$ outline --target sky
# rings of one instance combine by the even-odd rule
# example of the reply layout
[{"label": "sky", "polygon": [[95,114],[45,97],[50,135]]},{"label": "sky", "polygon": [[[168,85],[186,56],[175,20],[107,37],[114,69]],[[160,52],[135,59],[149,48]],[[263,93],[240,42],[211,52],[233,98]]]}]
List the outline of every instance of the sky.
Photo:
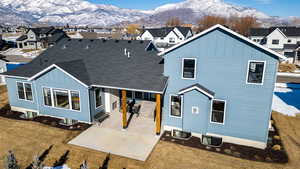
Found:
[{"label": "sky", "polygon": [[[300,0],[224,0],[224,1],[229,3],[241,5],[243,6],[255,8],[271,16],[278,16],[282,17],[293,16],[300,16],[300,11],[299,13],[300,5]],[[117,6],[122,8],[137,9],[146,10],[153,9],[162,5],[169,3],[173,3],[185,1],[183,0],[87,0],[94,3],[103,4],[108,4]]]}]

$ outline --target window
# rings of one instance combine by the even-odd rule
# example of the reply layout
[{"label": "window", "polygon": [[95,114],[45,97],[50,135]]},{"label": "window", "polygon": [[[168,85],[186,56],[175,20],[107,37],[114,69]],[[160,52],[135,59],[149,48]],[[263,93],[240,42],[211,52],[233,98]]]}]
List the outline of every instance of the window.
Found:
[{"label": "window", "polygon": [[24,82],[25,90],[26,100],[28,100],[32,101],[33,99],[32,93],[32,89],[31,84],[25,83]]},{"label": "window", "polygon": [[31,101],[33,101],[32,88],[31,84],[27,83],[17,82],[18,95],[19,99]]},{"label": "window", "polygon": [[289,40],[286,42],[291,43],[291,39],[287,39]]},{"label": "window", "polygon": [[172,136],[176,138],[183,139],[189,139],[191,136],[191,134],[192,133],[178,130],[173,129],[175,130],[172,130]]},{"label": "window", "polygon": [[58,108],[68,109],[73,110],[80,111],[80,95],[78,91],[74,91],[63,89],[59,89],[43,88],[43,91],[44,105],[53,107]]},{"label": "window", "polygon": [[70,108],[69,99],[68,92],[67,90],[63,90],[53,89],[54,101],[54,106],[58,108],[70,109],[68,108]]},{"label": "window", "polygon": [[52,106],[51,91],[51,89],[49,88],[43,88],[44,103],[44,105],[48,106]]},{"label": "window", "polygon": [[126,94],[127,98],[132,99],[133,97],[132,93],[134,92],[130,91],[126,91]]},{"label": "window", "polygon": [[18,91],[18,95],[19,99],[24,99],[25,101],[25,96],[24,87],[23,83],[19,83],[18,81],[17,85]]},{"label": "window", "polygon": [[171,116],[180,117],[181,117],[181,97],[179,96],[171,96],[171,109],[170,107],[171,111],[170,109],[171,113],[170,111]]},{"label": "window", "polygon": [[265,62],[263,61],[250,61],[248,64],[248,68],[247,83],[258,84],[262,84],[263,82],[264,72]]},{"label": "window", "polygon": [[211,122],[218,123],[224,123],[224,117],[226,105],[226,102],[222,100],[212,100],[212,104],[211,117]]},{"label": "window", "polygon": [[80,111],[80,101],[79,92],[73,91],[71,91],[71,96],[72,108],[73,110],[77,110]]},{"label": "window", "polygon": [[192,114],[199,114],[199,108],[194,106],[192,108]]},{"label": "window", "polygon": [[170,39],[169,37],[169,43],[175,43],[175,38],[171,37]]},{"label": "window", "polygon": [[27,46],[27,42],[26,43],[25,41],[24,46]]},{"label": "window", "polygon": [[221,146],[222,142],[222,138],[210,136],[203,135],[202,138],[202,144],[207,145],[214,146],[216,147]]},{"label": "window", "polygon": [[101,105],[102,107],[102,101],[101,92],[101,88],[96,88],[95,90],[95,94],[96,108],[100,107]]},{"label": "window", "polygon": [[195,75],[196,63],[196,59],[183,59],[183,66],[182,70],[183,68],[182,77],[185,79],[195,79]]},{"label": "window", "polygon": [[272,39],[272,44],[279,44],[279,40],[277,39],[273,40]]}]

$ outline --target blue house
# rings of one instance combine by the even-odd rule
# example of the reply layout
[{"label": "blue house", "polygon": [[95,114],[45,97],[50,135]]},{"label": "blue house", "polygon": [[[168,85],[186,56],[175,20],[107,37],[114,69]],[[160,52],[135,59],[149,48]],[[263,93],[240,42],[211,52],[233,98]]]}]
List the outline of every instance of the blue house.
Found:
[{"label": "blue house", "polygon": [[[161,95],[166,87],[167,77],[163,76],[163,69],[162,58],[158,56],[155,47],[148,41],[105,40],[87,40],[63,39],[59,43],[45,51],[31,62],[5,73],[10,105],[12,110],[23,112],[26,116],[31,118],[39,115],[56,117],[62,119],[62,123],[69,125],[78,122],[92,123],[97,122],[112,113],[120,113],[123,119],[122,124],[123,128],[127,127],[128,107],[133,102],[138,103],[151,102],[154,111],[149,113],[154,117],[155,112],[160,112],[160,105]],[[160,126],[161,122],[160,113],[157,116],[157,133],[160,133]]]},{"label": "blue house", "polygon": [[153,111],[147,113],[152,115],[155,120],[156,133],[161,134],[161,124],[164,131],[171,131],[174,137],[187,139],[191,136],[199,137],[203,144],[217,146],[224,142],[232,143],[261,148],[266,147],[273,92],[279,60],[286,58],[279,54],[263,47],[240,35],[220,25],[217,25],[158,54],[155,46],[148,41],[100,40],[86,40],[64,39],[48,49],[30,63],[5,73],[11,109],[24,113],[28,118],[40,115],[61,118],[64,123],[69,124],[79,122],[94,123],[112,113],[119,113],[122,118],[122,127],[126,128],[128,124],[128,112],[135,112],[144,108],[129,107],[138,103],[143,107],[143,103],[148,102],[146,107],[154,106]]},{"label": "blue house", "polygon": [[176,137],[186,138],[192,135],[201,138],[202,143],[217,146],[223,142],[227,142],[260,148],[265,148],[268,136],[268,129],[271,112],[272,99],[278,64],[280,59],[286,59],[283,56],[252,42],[248,39],[240,35],[221,25],[217,25],[169,49],[158,54],[164,58],[164,75],[168,77],[168,86],[164,94],[163,121],[164,130],[168,131],[172,131],[172,135]]}]

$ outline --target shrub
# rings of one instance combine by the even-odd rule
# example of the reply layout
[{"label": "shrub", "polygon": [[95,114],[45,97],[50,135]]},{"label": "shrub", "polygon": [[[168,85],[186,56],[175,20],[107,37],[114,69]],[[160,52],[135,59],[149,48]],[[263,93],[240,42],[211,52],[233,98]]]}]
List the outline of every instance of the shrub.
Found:
[{"label": "shrub", "polygon": [[5,167],[3,168],[8,169],[20,169],[20,168],[14,154],[11,150],[9,150],[7,155],[6,160]]},{"label": "shrub", "polygon": [[272,139],[279,140],[281,139],[280,136],[276,135],[272,137],[274,138]]},{"label": "shrub", "polygon": [[281,150],[281,146],[277,144],[273,146],[272,149],[276,151],[280,151]]}]

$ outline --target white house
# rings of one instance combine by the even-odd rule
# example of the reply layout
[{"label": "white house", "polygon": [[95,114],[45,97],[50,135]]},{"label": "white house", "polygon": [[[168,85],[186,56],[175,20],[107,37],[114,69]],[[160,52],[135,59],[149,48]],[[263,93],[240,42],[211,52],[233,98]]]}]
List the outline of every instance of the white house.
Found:
[{"label": "white house", "polygon": [[194,35],[193,34],[192,31],[190,27],[161,27],[163,28],[158,28],[144,29],[141,34],[136,38],[139,40],[149,40],[153,41],[156,46],[159,50],[164,50],[164,49],[179,43],[189,38]]},{"label": "white house", "polygon": [[[262,44],[262,45],[271,49],[289,58],[290,61],[295,62],[296,58],[294,57],[297,56],[297,52],[295,51],[296,47],[300,42],[300,27],[272,27],[268,28],[253,28],[250,30],[250,34],[249,38],[255,42]],[[291,52],[296,54],[291,54]]]}]

